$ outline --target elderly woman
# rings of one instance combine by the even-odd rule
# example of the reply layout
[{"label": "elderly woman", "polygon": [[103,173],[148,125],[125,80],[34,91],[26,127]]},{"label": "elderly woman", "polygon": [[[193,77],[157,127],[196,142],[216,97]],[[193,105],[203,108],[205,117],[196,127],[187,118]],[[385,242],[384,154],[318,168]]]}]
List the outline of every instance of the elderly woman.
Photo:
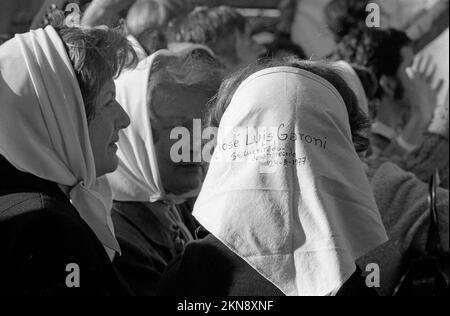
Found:
[{"label": "elderly woman", "polygon": [[118,99],[130,115],[132,123],[127,130],[120,133],[119,150],[119,169],[109,176],[114,195],[113,219],[122,253],[114,263],[137,295],[154,295],[156,286],[168,262],[183,251],[186,243],[192,240],[197,225],[191,215],[191,211],[184,202],[197,196],[204,178],[204,172],[201,157],[201,120],[208,101],[217,91],[220,85],[222,70],[207,50],[193,46],[187,50],[176,54],[165,50],[160,51],[141,61],[135,70],[123,73],[116,82]]},{"label": "elderly woman", "polygon": [[367,123],[351,90],[332,68],[325,64],[288,59],[275,61],[242,71],[223,84],[216,104],[210,114],[212,126],[219,126],[218,142],[211,161],[206,179],[194,209],[194,216],[211,235],[187,246],[183,256],[179,257],[168,269],[160,285],[159,294],[190,296],[215,295],[248,296],[297,295],[322,295],[347,294],[358,289],[357,294],[370,294],[356,271],[356,259],[385,242],[387,238],[370,186],[357,153],[367,149],[368,141],[361,132]]},{"label": "elderly woman", "polygon": [[46,26],[48,27],[18,35],[0,47],[0,179],[0,253],[0,293],[19,295],[117,295],[129,293],[127,287],[122,283],[111,262],[112,256],[120,251],[110,217],[112,198],[110,187],[104,175],[114,171],[118,164],[117,151],[118,131],[129,126],[129,118],[115,99],[115,88],[113,79],[121,70],[134,64],[136,55],[124,37],[116,32],[105,28],[85,29]]}]

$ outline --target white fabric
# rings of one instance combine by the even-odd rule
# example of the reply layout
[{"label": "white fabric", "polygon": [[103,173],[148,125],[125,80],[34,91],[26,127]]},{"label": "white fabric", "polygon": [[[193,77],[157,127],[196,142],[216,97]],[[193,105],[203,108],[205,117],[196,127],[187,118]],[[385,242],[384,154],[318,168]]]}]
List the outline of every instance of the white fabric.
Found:
[{"label": "white fabric", "polygon": [[362,83],[359,77],[355,71],[349,63],[344,61],[337,61],[333,65],[335,69],[345,81],[355,94],[357,98],[358,104],[361,110],[367,115],[369,115],[369,108],[368,99],[366,94]]},{"label": "white fabric", "polygon": [[[203,187],[194,208],[194,215],[203,226],[255,269],[287,295],[333,295],[355,271],[355,260],[388,240],[362,164],[354,148],[346,108],[343,100],[335,88],[325,80],[309,72],[289,67],[278,67],[264,70],[253,75],[242,83],[235,94],[220,123],[218,141]],[[253,143],[255,138],[259,140],[258,144]]]},{"label": "white fabric", "polygon": [[147,57],[148,57],[147,53],[145,50],[139,42],[134,36],[130,35],[128,35],[127,38],[130,43],[135,51],[138,57],[139,62]]},{"label": "white fabric", "polygon": [[114,251],[121,252],[116,240],[110,214],[112,203],[111,189],[106,178],[97,179],[93,155],[89,138],[87,120],[81,93],[72,67],[62,42],[54,29],[49,26],[44,29],[40,29],[19,35],[0,47],[0,154],[19,170],[56,183],[65,191],[69,192],[70,201],[104,246],[112,259]]},{"label": "white fabric", "polygon": [[150,117],[150,109],[148,103],[148,81],[151,76],[152,65],[160,56],[183,56],[200,48],[196,45],[192,45],[186,50],[176,53],[165,50],[161,50],[141,61],[134,70],[123,72],[116,82],[116,98],[131,118],[131,125],[125,130],[120,131],[120,138],[118,146],[119,167],[115,173],[108,175],[113,191],[114,200],[123,201],[156,202],[164,199],[178,204],[183,202],[188,198],[197,196],[198,191],[188,193],[181,196],[176,196],[166,193],[162,185],[153,138]]}]

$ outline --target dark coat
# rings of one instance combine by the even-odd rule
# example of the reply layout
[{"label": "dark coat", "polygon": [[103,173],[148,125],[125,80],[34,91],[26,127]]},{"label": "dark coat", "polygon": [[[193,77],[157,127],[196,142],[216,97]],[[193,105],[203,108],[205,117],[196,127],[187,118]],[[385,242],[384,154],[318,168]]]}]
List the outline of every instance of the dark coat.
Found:
[{"label": "dark coat", "polygon": [[[56,184],[17,170],[0,156],[0,295],[125,295],[130,293],[127,287],[113,267],[103,246],[94,233],[82,219],[66,197]],[[66,271],[67,264],[76,263],[79,267],[80,287],[67,288],[66,279],[74,270]]]},{"label": "dark coat", "polygon": [[[196,241],[188,245],[183,255],[174,260],[168,267],[158,287],[158,296],[203,297],[246,296],[285,296],[282,292],[255,270],[246,262],[211,234],[201,240]],[[366,296],[377,295],[374,291],[367,288],[359,270],[347,282],[339,292],[338,296],[350,295],[357,296]]]},{"label": "dark coat", "polygon": [[[151,296],[155,295],[157,285],[168,263],[183,251],[184,247],[178,248],[174,242],[174,238],[173,231],[163,223],[160,220],[155,214],[151,204],[146,204],[139,202],[119,202],[115,201],[113,206],[112,217],[115,228],[115,232],[122,252],[122,256],[115,256],[114,263],[136,295],[145,296]],[[196,225],[186,205],[178,205],[177,210],[186,226],[190,230],[192,235]]]}]

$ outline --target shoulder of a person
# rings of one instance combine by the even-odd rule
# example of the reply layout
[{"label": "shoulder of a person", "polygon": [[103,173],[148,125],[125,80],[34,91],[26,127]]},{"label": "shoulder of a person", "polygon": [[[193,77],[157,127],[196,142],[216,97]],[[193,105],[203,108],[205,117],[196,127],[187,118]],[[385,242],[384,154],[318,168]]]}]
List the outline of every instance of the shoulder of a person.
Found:
[{"label": "shoulder of a person", "polygon": [[22,193],[16,193],[5,195],[0,197],[0,225],[5,229],[9,226],[17,228],[14,231],[25,233],[36,229],[32,227],[39,227],[40,231],[39,235],[43,237],[47,235],[59,232],[68,236],[80,235],[82,233],[85,235],[91,235],[91,232],[76,210],[72,206],[69,201],[65,201],[59,197],[35,192],[26,192]]},{"label": "shoulder of a person", "polygon": [[61,215],[61,216],[68,215],[74,215],[74,211],[69,202],[64,201],[60,198],[54,197],[43,193],[35,192],[21,192],[17,193],[13,193],[0,196],[0,221],[4,221],[13,217],[42,212],[55,212],[54,216]]}]

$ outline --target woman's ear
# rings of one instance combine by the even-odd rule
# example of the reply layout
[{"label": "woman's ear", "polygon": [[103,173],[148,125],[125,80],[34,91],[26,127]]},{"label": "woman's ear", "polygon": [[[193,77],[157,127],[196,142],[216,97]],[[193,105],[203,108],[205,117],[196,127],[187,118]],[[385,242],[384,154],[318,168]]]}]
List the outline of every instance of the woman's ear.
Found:
[{"label": "woman's ear", "polygon": [[382,75],[380,80],[379,83],[380,87],[385,95],[389,96],[391,98],[395,98],[397,89],[398,82],[397,81],[394,77],[385,75]]}]

